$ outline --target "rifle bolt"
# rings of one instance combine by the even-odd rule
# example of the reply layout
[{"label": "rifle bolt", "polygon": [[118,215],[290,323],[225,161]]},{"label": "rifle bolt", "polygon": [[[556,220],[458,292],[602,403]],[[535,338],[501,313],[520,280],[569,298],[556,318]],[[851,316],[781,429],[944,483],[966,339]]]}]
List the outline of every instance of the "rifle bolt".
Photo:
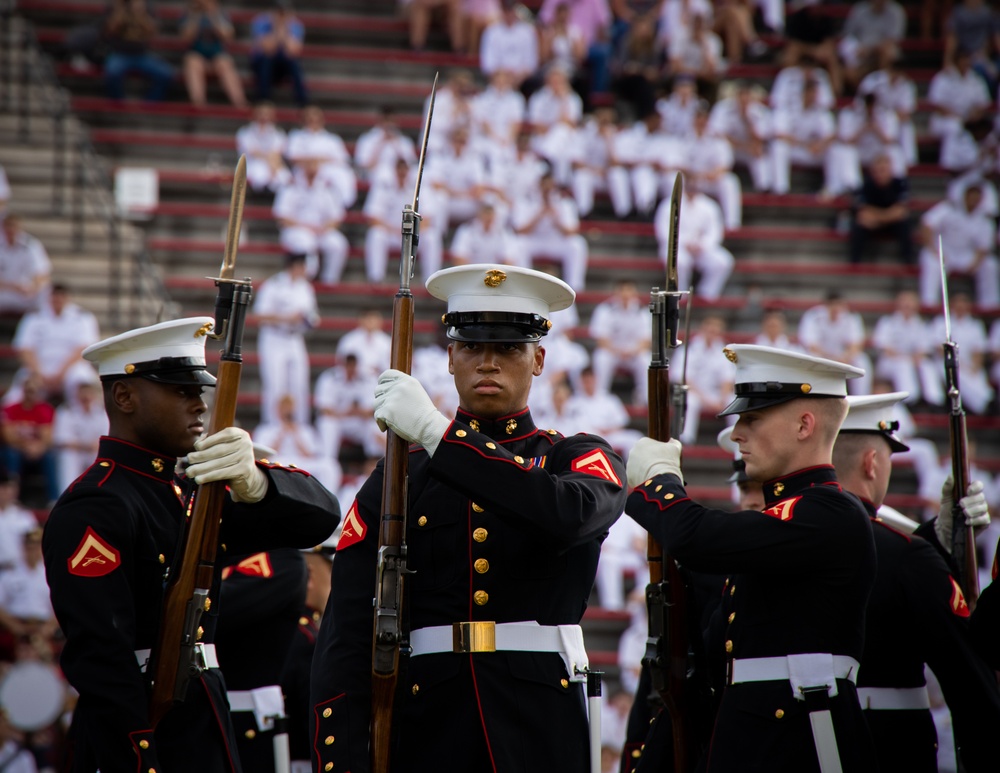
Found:
[{"label": "rifle bolt", "polygon": [[204,604],[204,610],[202,611],[208,612],[211,606],[211,600],[208,596],[207,598],[206,596]]}]

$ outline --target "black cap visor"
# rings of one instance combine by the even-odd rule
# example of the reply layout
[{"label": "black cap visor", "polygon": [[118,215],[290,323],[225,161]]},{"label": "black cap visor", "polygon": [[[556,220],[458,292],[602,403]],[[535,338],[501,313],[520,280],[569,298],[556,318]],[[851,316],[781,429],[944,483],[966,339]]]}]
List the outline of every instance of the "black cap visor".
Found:
[{"label": "black cap visor", "polygon": [[132,371],[128,373],[105,375],[101,377],[102,382],[114,381],[129,377],[138,377],[164,384],[216,386],[216,377],[208,372],[204,360],[193,358],[164,357],[157,360],[131,364]]},{"label": "black cap visor", "polygon": [[447,335],[451,340],[468,342],[501,343],[536,342],[549,332],[550,322],[539,315],[513,312],[451,312],[444,315],[443,320],[444,324],[449,325]]}]

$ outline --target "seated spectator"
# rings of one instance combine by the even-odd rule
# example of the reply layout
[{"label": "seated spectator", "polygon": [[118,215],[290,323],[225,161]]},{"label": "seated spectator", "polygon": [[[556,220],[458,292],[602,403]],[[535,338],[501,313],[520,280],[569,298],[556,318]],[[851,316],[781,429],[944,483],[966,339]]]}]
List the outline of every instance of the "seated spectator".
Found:
[{"label": "seated spectator", "polygon": [[941,156],[948,156],[946,144],[960,133],[965,123],[982,118],[991,118],[992,102],[989,90],[984,82],[972,69],[972,58],[969,51],[960,50],[954,53],[953,63],[948,63],[932,79],[928,90],[927,99],[931,104],[932,113],[929,123],[930,134],[942,139]]},{"label": "seated spectator", "polygon": [[985,115],[963,121],[960,127],[943,138],[939,155],[938,164],[948,172],[962,176],[969,174],[980,174],[991,175],[997,166],[998,148],[1000,141],[994,127],[994,121],[992,117]]},{"label": "seated spectator", "polygon": [[499,19],[501,14],[500,0],[464,0],[462,7],[461,21],[464,26],[464,31],[461,37],[465,44],[465,53],[472,57],[478,57],[482,35],[485,29]]},{"label": "seated spectator", "polygon": [[521,250],[529,265],[539,258],[555,259],[561,262],[563,278],[577,293],[585,286],[589,251],[585,238],[581,235],[579,217],[575,202],[556,183],[551,173],[547,173],[541,178],[539,192],[528,200],[515,202],[511,220],[518,236]]},{"label": "seated spectator", "polygon": [[844,147],[844,156],[840,163],[850,163],[856,166],[851,171],[852,176],[861,174],[856,165],[869,166],[878,156],[888,156],[893,174],[898,177],[905,177],[907,167],[900,139],[899,125],[894,111],[878,106],[875,94],[870,94],[855,99],[853,103],[840,111],[838,118],[838,139]]},{"label": "seated spectator", "polygon": [[772,347],[792,352],[803,352],[802,347],[787,335],[787,320],[784,312],[778,309],[770,309],[765,311],[761,323],[760,331],[752,340],[753,344]]},{"label": "seated spectator", "polygon": [[501,152],[489,166],[483,197],[492,202],[501,221],[510,225],[510,215],[514,202],[536,195],[541,178],[548,168],[546,163],[531,146],[532,138],[530,131],[525,129],[518,134],[512,151]]},{"label": "seated spectator", "polygon": [[418,160],[413,140],[401,133],[397,124],[393,108],[389,106],[380,107],[377,124],[359,136],[355,146],[354,161],[363,178],[372,181],[378,180],[380,175],[391,177],[394,173],[397,161],[402,160],[409,166]]},{"label": "seated spectator", "polygon": [[400,5],[404,8],[408,18],[410,47],[415,51],[424,51],[434,12],[439,9],[443,10],[449,40],[452,51],[463,52],[467,49],[466,37],[467,27],[465,19],[464,4],[462,0],[401,0]]},{"label": "seated spectator", "polygon": [[594,373],[599,389],[609,392],[616,369],[624,368],[632,378],[634,389],[631,402],[641,405],[645,404],[648,384],[647,372],[650,360],[651,328],[649,321],[648,298],[641,297],[633,280],[621,280],[616,283],[612,295],[595,307],[590,319],[589,332],[595,343],[592,355]]},{"label": "seated spectator", "polygon": [[701,102],[696,110],[692,135],[684,140],[681,165],[686,177],[685,182],[696,186],[698,191],[709,195],[716,199],[721,206],[725,229],[734,230],[740,227],[742,222],[742,193],[740,180],[733,171],[734,159],[732,147],[724,137],[717,136],[708,131],[709,113],[707,103]]},{"label": "seated spectator", "polygon": [[933,405],[943,405],[944,395],[940,383],[941,378],[930,358],[930,352],[939,344],[930,338],[927,324],[921,317],[917,293],[906,290],[897,294],[894,313],[880,317],[873,330],[872,343],[877,353],[875,376],[891,383],[891,391],[907,392],[906,403],[912,405],[921,400]]},{"label": "seated spectator", "polygon": [[567,71],[559,64],[552,64],[545,73],[545,86],[532,94],[527,103],[527,119],[535,134],[533,148],[551,164],[557,183],[568,186],[571,182],[571,166],[577,149],[572,145],[576,130],[583,118],[583,103],[579,95],[572,90]]},{"label": "seated spectator", "polygon": [[713,12],[713,5],[711,0],[664,0],[659,6],[659,16],[657,24],[657,38],[662,50],[669,55],[674,46],[690,36],[693,16],[700,15],[707,19],[710,23],[714,21]]},{"label": "seated spectator", "polygon": [[487,178],[487,171],[482,158],[470,145],[468,129],[461,128],[453,130],[446,149],[429,157],[425,172],[427,184],[441,196],[448,223],[460,223],[475,217]]},{"label": "seated spectator", "polygon": [[660,112],[654,111],[628,129],[623,130],[619,136],[619,149],[618,156],[623,166],[629,169],[636,211],[643,217],[651,216],[659,199],[670,195],[677,175],[688,160],[684,155],[688,150],[686,141],[670,133],[663,128],[663,120]]},{"label": "seated spectator", "polygon": [[592,368],[588,366],[581,370],[579,380],[579,389],[568,399],[567,410],[575,419],[574,431],[594,434],[604,438],[625,459],[629,450],[642,435],[636,430],[629,427],[630,418],[625,406],[619,397],[608,390],[600,388]]},{"label": "seated spectator", "polygon": [[362,374],[375,379],[390,366],[391,344],[391,336],[383,330],[383,317],[379,310],[373,308],[364,310],[359,316],[357,327],[343,335],[337,345],[336,354],[338,361],[344,361],[347,356],[352,354],[356,356]]},{"label": "seated spectator", "polygon": [[732,394],[735,369],[723,352],[727,341],[724,318],[713,314],[704,318],[696,331],[692,333],[690,341],[681,344],[686,351],[677,350],[671,358],[678,365],[670,369],[671,381],[679,383],[684,373],[683,362],[687,361],[687,407],[683,430],[679,439],[684,443],[697,443],[700,426],[700,418],[703,413],[716,414],[726,406]]},{"label": "seated spectator", "polygon": [[66,399],[72,401],[77,382],[93,380],[94,367],[81,357],[84,348],[100,340],[97,318],[70,300],[70,290],[60,282],[52,286],[48,303],[42,310],[28,313],[21,319],[15,332],[13,343],[22,364],[21,375],[14,380],[33,374],[40,378],[45,399],[56,402]]},{"label": "seated spectator", "polygon": [[316,106],[308,106],[302,110],[302,125],[289,133],[286,156],[294,166],[308,160],[315,160],[319,162],[319,179],[325,185],[331,188],[346,209],[355,203],[357,195],[357,180],[348,150],[342,138],[325,128],[325,118],[322,109]]},{"label": "seated spectator", "polygon": [[24,557],[22,540],[25,534],[37,528],[39,523],[35,515],[19,501],[20,491],[18,479],[10,474],[5,467],[0,466],[0,572],[8,570],[22,562]]},{"label": "seated spectator", "polygon": [[610,65],[613,91],[618,98],[627,102],[632,106],[633,117],[641,119],[655,109],[656,94],[666,75],[664,55],[656,39],[655,21],[647,17],[640,17],[629,25],[628,30],[621,38],[616,47]]},{"label": "seated spectator", "polygon": [[905,73],[900,64],[900,58],[896,57],[887,64],[885,68],[869,74],[863,79],[858,87],[858,95],[862,97],[875,93],[877,105],[894,112],[900,128],[899,142],[902,148],[906,165],[911,166],[917,163],[916,131],[913,121],[913,115],[917,106],[917,93],[915,84]]},{"label": "seated spectator", "polygon": [[0,626],[10,631],[15,637],[30,644],[39,659],[50,661],[53,656],[53,639],[59,628],[51,603],[42,554],[42,528],[35,527],[22,536],[23,560],[13,567],[0,573]]},{"label": "seated spectator", "polygon": [[490,164],[499,163],[498,158],[512,152],[526,114],[526,101],[521,93],[513,88],[511,74],[505,70],[498,70],[491,77],[487,88],[471,99],[471,114],[473,143],[481,148],[481,153],[490,159]]},{"label": "seated spectator", "polygon": [[2,434],[5,446],[4,450],[6,467],[10,474],[16,476],[23,482],[33,473],[42,477],[42,500],[35,499],[41,507],[55,502],[61,492],[58,488],[54,453],[52,445],[52,433],[54,417],[54,407],[42,399],[43,392],[40,377],[30,375],[22,385],[21,400],[4,407],[2,413]]},{"label": "seated spectator", "polygon": [[792,0],[788,3],[785,32],[784,62],[786,66],[796,65],[808,57],[823,66],[829,75],[830,84],[835,95],[841,94],[843,90],[842,76],[837,49],[838,27],[832,16],[824,14],[819,8],[821,0]]},{"label": "seated spectator", "polygon": [[[985,323],[974,314],[971,298],[965,293],[954,293],[950,300],[950,328],[951,338],[958,346],[958,358],[962,404],[970,413],[985,414],[994,397],[994,391],[990,385],[986,367],[986,355],[988,351],[988,341]],[[930,341],[937,344],[932,350],[935,354],[935,369],[943,382],[945,374],[942,343],[946,340],[944,315],[940,314],[929,323],[928,336]]]},{"label": "seated spectator", "polygon": [[51,270],[51,265],[47,252],[40,241],[23,230],[21,216],[9,212],[0,226],[0,311],[19,313],[39,309],[48,295]]},{"label": "seated spectator", "polygon": [[498,218],[495,207],[491,203],[481,202],[476,218],[458,226],[455,232],[450,251],[452,264],[461,265],[469,263],[519,265],[523,263],[518,240],[512,229]]},{"label": "seated spectator", "polygon": [[104,65],[105,86],[110,98],[120,100],[125,96],[125,77],[132,72],[137,72],[150,82],[144,99],[157,102],[164,98],[174,76],[174,69],[149,49],[157,31],[157,23],[146,7],[145,0],[115,0],[104,26],[104,40],[109,50]]},{"label": "seated spectator", "polygon": [[548,392],[548,402],[555,384],[559,382],[568,382],[574,390],[579,390],[581,372],[590,364],[590,355],[585,347],[575,340],[575,332],[579,325],[579,315],[575,305],[566,309],[553,312],[549,320],[554,323],[546,338],[546,353],[545,368],[541,377],[536,378],[531,392],[539,391],[533,400]]},{"label": "seated spectator", "polygon": [[734,160],[748,167],[755,190],[771,191],[773,183],[774,160],[771,145],[773,126],[771,112],[759,95],[765,93],[743,82],[734,82],[730,88],[721,93],[722,98],[713,107],[709,116],[708,133],[725,139],[733,149]]},{"label": "seated spectator", "polygon": [[[434,115],[428,132],[427,151],[428,158],[446,149],[453,130],[464,129],[471,132],[475,130],[475,122],[473,114],[473,101],[479,90],[471,72],[462,68],[450,72],[435,95]],[[430,94],[424,100],[422,115],[427,115],[429,107]],[[508,73],[510,81],[519,87],[520,82],[516,80],[512,70],[504,70]],[[493,74],[487,75],[492,80]]]},{"label": "seated spectator", "polygon": [[[605,93],[610,89],[609,62],[612,50],[610,37],[612,14],[608,0],[544,0],[537,16],[542,25],[542,46],[544,51],[546,27],[558,20],[564,9],[566,14],[566,27],[578,29],[581,38],[586,75],[582,80],[584,91],[581,95],[587,102],[588,92]],[[541,60],[545,64],[544,52]]]},{"label": "seated spectator", "polygon": [[[679,288],[686,289],[691,286],[693,270],[697,269],[700,279],[696,292],[698,298],[707,301],[713,301],[719,298],[735,264],[734,256],[723,245],[724,232],[722,211],[719,204],[702,192],[700,181],[688,179],[684,187],[677,247],[677,276]],[[662,200],[657,210],[654,222],[661,260],[666,264],[670,221],[670,198]]]},{"label": "seated spectator", "polygon": [[304,25],[292,12],[290,0],[276,0],[274,9],[255,15],[250,25],[251,41],[250,65],[254,73],[256,84],[256,97],[258,101],[271,99],[272,86],[286,78],[290,79],[296,103],[303,107],[308,103],[308,97],[299,59],[303,50]]},{"label": "seated spectator", "polygon": [[722,36],[728,60],[733,63],[743,62],[747,58],[760,58],[767,54],[768,47],[757,33],[754,24],[755,5],[760,6],[765,17],[765,25],[770,24],[772,30],[784,25],[784,10],[781,0],[758,0],[754,3],[747,0],[718,0],[716,4],[714,29]]},{"label": "seated spectator", "polygon": [[647,534],[632,518],[619,518],[612,526],[601,547],[595,582],[599,601],[602,608],[613,610],[621,610],[626,608],[626,579],[632,579],[632,588],[643,589],[648,582],[648,564],[646,560]]},{"label": "seated spectator", "polygon": [[252,189],[274,191],[291,181],[291,174],[283,159],[287,145],[287,136],[275,123],[276,112],[273,103],[264,101],[257,104],[254,109],[252,122],[238,130],[236,136],[237,153],[247,157],[247,180]]},{"label": "seated spectator", "polygon": [[[538,16],[539,30],[539,66],[542,71],[547,71],[551,65],[557,66],[566,73],[574,89],[585,102],[590,92],[588,74],[586,70],[587,46],[583,32],[577,24],[571,20],[571,5],[567,0],[558,0],[554,3],[544,2]],[[586,3],[576,3],[572,7],[586,6]]]},{"label": "seated spectator", "polygon": [[498,69],[510,70],[515,87],[520,88],[524,81],[538,69],[539,59],[537,34],[533,24],[518,17],[518,0],[501,0],[501,16],[497,21],[485,28],[481,38],[479,54],[480,68],[483,74],[489,77]]},{"label": "seated spectator", "polygon": [[313,394],[313,401],[317,414],[315,424],[321,440],[323,454],[335,459],[339,457],[344,439],[360,446],[367,457],[381,457],[385,450],[384,438],[373,418],[375,377],[361,372],[356,354],[347,354],[340,364],[321,372],[316,381]]},{"label": "seated spectator", "polygon": [[944,65],[957,63],[958,52],[963,51],[970,53],[973,68],[984,80],[990,93],[995,93],[997,85],[997,38],[1000,33],[1000,19],[991,3],[980,0],[961,0],[952,7],[945,20],[944,53]]},{"label": "seated spectator", "polygon": [[838,290],[831,290],[826,293],[824,302],[806,310],[800,319],[798,331],[799,341],[809,354],[844,363],[863,369],[866,373],[861,377],[850,381],[848,385],[851,394],[870,394],[872,379],[871,361],[865,351],[865,332],[864,323],[860,314],[852,311]]},{"label": "seated spectator", "polygon": [[615,215],[620,218],[628,217],[632,209],[631,187],[628,170],[620,157],[620,145],[621,133],[616,123],[615,109],[610,107],[597,109],[593,120],[587,121],[577,134],[578,155],[573,164],[572,188],[581,218],[589,215],[593,208],[595,190],[605,191],[609,193]]},{"label": "seated spectator", "polygon": [[673,42],[668,53],[668,67],[672,74],[692,77],[700,84],[703,93],[714,94],[718,82],[729,66],[722,53],[722,41],[710,28],[703,14],[693,14],[690,33],[682,38]]},{"label": "seated spectator", "polygon": [[233,38],[234,28],[226,15],[219,7],[217,0],[191,0],[190,8],[180,21],[180,36],[190,47],[184,55],[183,66],[184,79],[190,99],[195,106],[206,105],[206,81],[208,70],[214,71],[229,100],[235,107],[244,108],[247,104],[240,76],[231,57],[226,53],[225,46]]},{"label": "seated spectator", "polygon": [[73,481],[91,465],[96,458],[100,437],[108,433],[108,419],[103,404],[100,381],[94,377],[89,380],[82,380],[76,384],[74,397],[56,410],[53,428],[53,443],[57,457],[58,486],[61,491],[65,491]]},{"label": "seated spectator", "polygon": [[867,74],[876,69],[884,69],[899,55],[899,44],[906,32],[906,11],[894,0],[864,0],[851,6],[838,46],[838,51],[844,66],[844,80],[849,87],[856,87]]},{"label": "seated spectator", "polygon": [[[907,264],[915,263],[912,235],[913,225],[909,204],[909,185],[907,179],[893,175],[892,160],[886,155],[879,155],[873,162],[864,176],[862,187],[855,193],[851,214],[851,229],[849,259],[852,264],[861,264],[866,244],[873,236],[888,235],[896,240],[900,259]],[[899,387],[899,391],[913,391]]]},{"label": "seated spectator", "polygon": [[700,104],[694,76],[690,74],[679,74],[674,77],[670,95],[656,100],[656,108],[662,119],[660,130],[666,134],[679,139],[686,139],[693,135],[695,116]]},{"label": "seated spectator", "polygon": [[813,100],[816,105],[824,109],[831,110],[835,107],[835,95],[827,72],[821,68],[811,56],[803,55],[798,63],[785,67],[778,72],[772,84],[770,94],[770,105],[775,110],[797,110],[803,103],[805,91],[810,84],[815,84],[816,93]]},{"label": "seated spectator", "polygon": [[941,274],[939,252],[939,240],[942,246],[947,272],[974,276],[977,303],[986,308],[1000,307],[1000,275],[996,253],[996,227],[991,219],[977,211],[982,195],[980,185],[972,184],[965,188],[963,201],[957,204],[947,200],[939,203],[923,214],[917,240],[922,246],[919,258],[920,270],[920,297],[922,305],[928,306],[941,304]]},{"label": "seated spectator", "polygon": [[258,425],[252,434],[254,442],[275,450],[275,457],[283,464],[296,466],[309,472],[329,490],[337,491],[343,478],[339,462],[325,453],[316,430],[296,416],[299,412],[296,406],[295,398],[290,395],[285,395],[278,399],[276,418],[272,421]]}]

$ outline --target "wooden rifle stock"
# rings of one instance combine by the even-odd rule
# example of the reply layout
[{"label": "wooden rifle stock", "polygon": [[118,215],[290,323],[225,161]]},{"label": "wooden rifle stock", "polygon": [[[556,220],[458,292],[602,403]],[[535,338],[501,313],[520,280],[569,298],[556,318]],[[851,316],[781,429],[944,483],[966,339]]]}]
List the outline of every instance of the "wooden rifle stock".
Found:
[{"label": "wooden rifle stock", "polygon": [[[199,486],[194,496],[194,503],[183,533],[183,547],[166,588],[157,640],[152,650],[147,672],[151,679],[150,722],[153,729],[174,704],[185,699],[189,680],[199,675],[206,665],[195,662],[196,645],[201,633],[199,621],[212,603],[208,595],[212,587],[218,550],[222,511],[228,496],[226,482],[218,481]],[[217,376],[214,406],[207,434],[213,434],[234,424],[242,367],[242,339],[246,313],[251,293],[250,280],[234,280],[233,276],[245,197],[246,179],[246,158],[242,155],[235,171],[225,254],[219,276],[215,281],[218,290],[214,331],[209,337],[225,341]]]}]

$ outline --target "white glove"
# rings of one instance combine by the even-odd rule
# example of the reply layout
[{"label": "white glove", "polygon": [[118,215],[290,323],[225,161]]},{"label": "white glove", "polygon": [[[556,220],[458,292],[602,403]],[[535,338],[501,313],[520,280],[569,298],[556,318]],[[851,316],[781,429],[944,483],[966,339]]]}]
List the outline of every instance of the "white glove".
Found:
[{"label": "white glove", "polygon": [[227,481],[232,499],[237,502],[252,503],[260,501],[268,491],[268,478],[256,465],[252,440],[245,430],[235,427],[229,427],[209,436],[199,439],[195,444],[196,450],[187,455],[188,465],[184,474],[200,485],[215,481]]},{"label": "white glove", "polygon": [[680,464],[682,445],[679,440],[673,439],[666,442],[655,441],[649,438],[642,438],[636,442],[629,454],[626,466],[627,482],[630,490],[642,484],[647,480],[657,475],[666,473],[674,475],[683,481]]},{"label": "white glove", "polygon": [[[958,501],[968,525],[973,527],[975,536],[981,533],[990,523],[990,516],[986,499],[983,493],[984,485],[981,481],[973,481],[967,488],[967,495]],[[940,510],[934,526],[935,532],[942,545],[950,554],[954,523],[953,500],[953,477],[949,476],[942,488]]]},{"label": "white glove", "polygon": [[439,412],[418,380],[398,370],[388,369],[380,375],[375,391],[374,416],[382,432],[388,427],[401,437],[422,446],[432,456],[451,422]]}]

